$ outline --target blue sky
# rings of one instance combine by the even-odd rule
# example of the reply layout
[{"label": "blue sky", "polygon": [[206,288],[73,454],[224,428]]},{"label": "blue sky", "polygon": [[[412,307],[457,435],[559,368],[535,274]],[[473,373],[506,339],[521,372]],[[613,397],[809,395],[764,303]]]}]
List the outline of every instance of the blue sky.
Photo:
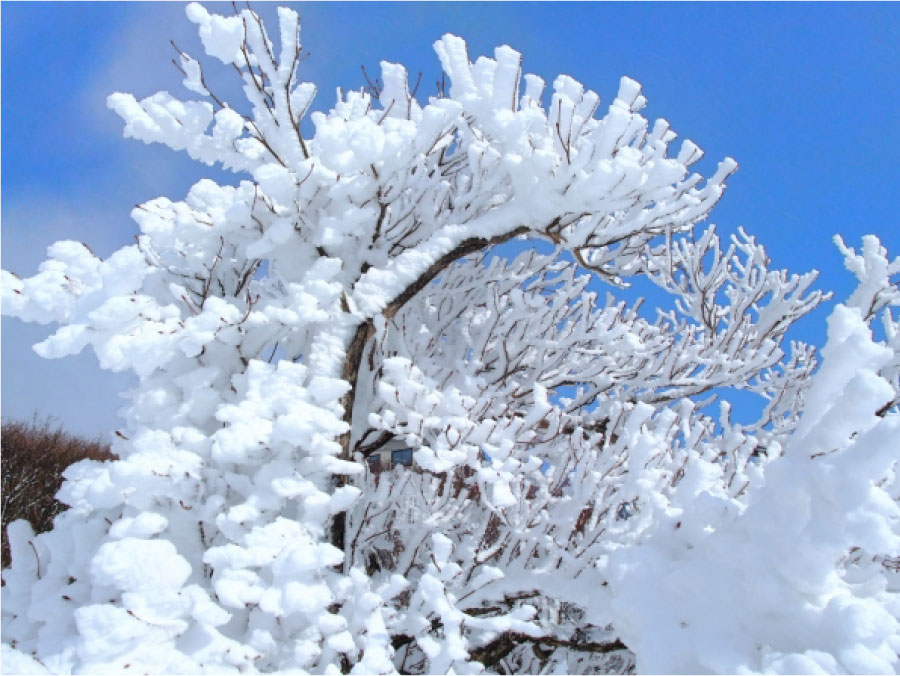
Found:
[{"label": "blue sky", "polygon": [[[741,225],[765,244],[773,264],[797,272],[819,269],[819,288],[834,289],[839,300],[854,287],[830,238],[839,232],[854,246],[865,232],[877,234],[894,255],[900,254],[900,218],[896,215],[900,167],[900,7],[891,3],[661,3],[290,3],[302,16],[304,47],[311,52],[302,76],[320,87],[315,109],[330,107],[336,87],[357,88],[364,84],[360,64],[377,74],[380,59],[404,63],[412,74],[423,71],[421,93],[431,93],[441,72],[430,44],[447,31],[466,38],[472,59],[506,43],[524,53],[524,68],[551,81],[559,72],[572,75],[608,101],[615,96],[620,75],[641,81],[649,103],[645,116],[667,118],[682,138],[692,138],[707,154],[698,169],[707,174],[727,154],[741,165],[711,220],[726,234]],[[137,228],[127,216],[134,204],[162,195],[178,199],[202,176],[233,180],[168,150],[121,138],[121,122],[104,105],[108,93],[128,90],[141,98],[163,88],[189,99],[172,64],[170,39],[196,56],[201,53],[193,25],[184,18],[184,3],[47,3],[3,2],[0,8],[2,39],[2,159],[2,267],[24,276],[34,274],[49,244],[61,238],[80,239],[103,257],[132,240]],[[2,415],[28,418],[33,411],[54,416],[73,432],[106,436],[116,425],[117,393],[131,386],[129,377],[100,372],[91,353],[53,363],[39,359],[30,349],[50,328],[2,319]],[[798,324],[791,336],[821,345],[829,304]],[[274,17],[274,4],[258,4],[263,17]],[[230,4],[205,3],[212,10],[230,13]]]}]

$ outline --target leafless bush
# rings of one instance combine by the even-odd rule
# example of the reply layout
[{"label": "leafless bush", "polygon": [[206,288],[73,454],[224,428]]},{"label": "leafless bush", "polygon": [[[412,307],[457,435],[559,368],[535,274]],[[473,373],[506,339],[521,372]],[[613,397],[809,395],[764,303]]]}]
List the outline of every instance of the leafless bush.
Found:
[{"label": "leafless bush", "polygon": [[2,453],[2,565],[5,569],[11,562],[6,527],[16,519],[27,519],[37,533],[52,528],[53,519],[64,507],[54,497],[61,485],[63,472],[69,465],[86,458],[101,460],[112,458],[108,445],[96,440],[86,440],[67,433],[50,418],[39,418],[36,414],[30,422],[16,421],[4,421],[0,433],[0,449]]}]

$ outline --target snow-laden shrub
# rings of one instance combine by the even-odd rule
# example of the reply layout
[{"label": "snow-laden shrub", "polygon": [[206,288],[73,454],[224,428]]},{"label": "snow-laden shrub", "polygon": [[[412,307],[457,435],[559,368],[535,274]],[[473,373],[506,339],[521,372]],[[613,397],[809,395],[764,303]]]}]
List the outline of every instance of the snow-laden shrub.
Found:
[{"label": "snow-laden shrub", "polygon": [[[896,451],[900,333],[896,262],[869,236],[859,254],[839,243],[860,290],[833,311],[820,369],[809,345],[783,346],[786,329],[824,299],[808,275],[770,270],[764,248],[742,230],[723,242],[713,228],[694,230],[720,198],[735,162],[727,158],[708,180],[688,170],[702,153],[690,140],[668,156],[675,135],[665,120],[646,121],[639,85],[626,77],[602,115],[598,95],[561,75],[545,98],[541,78],[522,74],[520,54],[505,46],[471,63],[462,39],[447,35],[434,45],[451,87],[424,104],[409,93],[403,67],[383,62],[380,89],[342,93],[329,113],[312,112],[313,136],[301,130],[316,87],[298,80],[299,26],[295,12],[281,8],[277,42],[250,9],[222,18],[193,3],[187,7],[207,54],[240,74],[247,102],[233,105],[209,90],[199,60],[180,54],[185,86],[200,98],[110,96],[130,138],[165,144],[245,177],[236,187],[200,180],[181,202],[159,197],[134,209],[138,242],[101,261],[79,242],[58,242],[31,279],[2,273],[3,312],[61,327],[35,349],[51,359],[92,347],[102,368],[134,371],[139,378],[108,463],[82,462],[69,468],[59,498],[69,506],[51,532],[36,536],[20,523],[10,528],[13,560],[3,587],[4,668],[61,672],[388,672],[889,671],[898,667]],[[649,280],[674,300],[650,318],[611,293],[638,276]],[[414,449],[415,468],[369,473],[364,457],[397,441]],[[766,402],[755,424],[733,424],[727,399],[733,389],[749,390]],[[492,255],[496,246],[516,239],[522,252],[507,260]],[[554,253],[537,254],[535,240],[552,243]],[[871,322],[882,320],[884,339],[873,339]],[[714,397],[723,397],[717,418],[708,413]]]}]

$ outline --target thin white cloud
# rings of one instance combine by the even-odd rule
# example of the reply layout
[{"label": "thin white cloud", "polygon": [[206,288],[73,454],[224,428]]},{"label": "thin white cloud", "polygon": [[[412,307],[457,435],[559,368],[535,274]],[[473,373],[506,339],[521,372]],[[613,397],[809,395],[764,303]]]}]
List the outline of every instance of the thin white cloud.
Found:
[{"label": "thin white cloud", "polygon": [[71,239],[84,242],[99,256],[106,257],[120,247],[133,241],[133,237],[136,227],[129,217],[129,209],[115,211],[109,208],[107,199],[79,200],[67,200],[51,193],[34,192],[5,197],[2,207],[2,218],[3,226],[0,232],[0,260],[3,268],[21,275],[31,275],[45,258],[46,250],[49,245],[61,239]]},{"label": "thin white cloud", "polygon": [[88,350],[76,356],[58,360],[46,360],[39,357],[31,350],[32,345],[44,339],[53,329],[46,326],[27,325],[15,319],[3,317],[0,327],[0,387],[2,391],[2,405],[0,409],[3,419],[29,420],[34,414],[52,417],[60,423],[66,431],[91,438],[96,437],[108,442],[113,431],[124,424],[117,414],[125,402],[118,394],[133,387],[134,377],[128,374],[116,374],[99,370],[93,353]]}]

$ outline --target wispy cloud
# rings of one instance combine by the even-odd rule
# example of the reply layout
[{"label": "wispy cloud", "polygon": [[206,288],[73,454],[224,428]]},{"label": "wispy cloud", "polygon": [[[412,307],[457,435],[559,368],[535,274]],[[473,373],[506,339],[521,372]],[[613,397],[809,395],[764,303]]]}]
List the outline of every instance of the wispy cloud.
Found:
[{"label": "wispy cloud", "polygon": [[0,234],[0,258],[3,268],[24,276],[34,274],[39,263],[45,259],[47,246],[61,239],[71,239],[84,242],[99,256],[106,257],[121,246],[131,243],[136,227],[129,217],[129,210],[112,210],[102,196],[89,201],[81,201],[43,191],[37,191],[27,194],[21,193],[5,198],[2,207],[3,228]]},{"label": "wispy cloud", "polygon": [[117,414],[125,402],[118,394],[133,387],[135,378],[129,374],[117,374],[99,370],[93,352],[88,350],[76,356],[60,360],[46,360],[39,357],[31,350],[32,345],[44,339],[52,329],[45,326],[26,325],[18,320],[4,317],[2,321],[2,352],[0,356],[0,387],[2,391],[2,415],[4,419],[30,419],[33,414],[52,417],[61,422],[67,431],[80,435],[108,440],[112,431],[124,424]]}]

